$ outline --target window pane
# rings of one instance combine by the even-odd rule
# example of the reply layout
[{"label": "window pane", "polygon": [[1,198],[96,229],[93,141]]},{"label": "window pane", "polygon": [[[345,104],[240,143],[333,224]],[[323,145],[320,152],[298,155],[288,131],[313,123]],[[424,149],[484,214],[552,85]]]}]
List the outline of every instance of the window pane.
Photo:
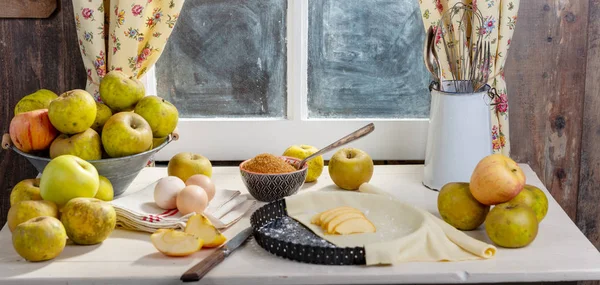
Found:
[{"label": "window pane", "polygon": [[197,0],[185,2],[178,21],[163,54],[156,65],[157,88],[159,95],[173,102],[179,110],[181,117],[265,117],[284,118],[286,114],[286,20],[287,0]]},{"label": "window pane", "polygon": [[429,117],[429,93],[427,89],[430,77],[423,63],[422,51],[425,33],[417,0],[309,0],[308,52],[308,100],[309,118],[329,118],[333,117],[346,118],[418,118]]}]

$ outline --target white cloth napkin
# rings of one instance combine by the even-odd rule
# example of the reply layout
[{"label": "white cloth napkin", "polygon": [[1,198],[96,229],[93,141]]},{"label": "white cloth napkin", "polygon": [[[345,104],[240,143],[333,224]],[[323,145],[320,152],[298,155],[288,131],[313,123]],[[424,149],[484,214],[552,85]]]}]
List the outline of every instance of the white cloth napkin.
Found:
[{"label": "white cloth napkin", "polygon": [[[117,227],[133,230],[148,232],[152,233],[159,229],[179,229],[183,230],[189,217],[194,214],[182,215],[177,209],[167,210],[162,209],[157,206],[154,201],[154,187],[158,181],[155,182],[129,195],[117,198],[111,202],[117,214]],[[232,225],[245,215],[257,201],[246,195],[241,195],[241,191],[224,189],[217,189],[214,197],[203,214],[211,221],[216,228],[223,229]]]}]

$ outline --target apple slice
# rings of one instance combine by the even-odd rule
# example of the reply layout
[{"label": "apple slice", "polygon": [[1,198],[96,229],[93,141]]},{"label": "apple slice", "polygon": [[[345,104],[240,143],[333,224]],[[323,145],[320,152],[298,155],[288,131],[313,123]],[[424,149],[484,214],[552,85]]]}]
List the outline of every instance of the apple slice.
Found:
[{"label": "apple slice", "polygon": [[186,223],[185,232],[193,235],[198,238],[203,240],[204,242],[203,246],[209,248],[213,247],[217,247],[223,244],[227,240],[225,236],[216,229],[212,223],[203,215],[197,214],[190,217]]},{"label": "apple slice", "polygon": [[361,213],[349,212],[337,216],[337,217],[333,219],[327,223],[326,228],[327,233],[333,234],[334,233],[334,229],[341,223],[349,219],[356,218],[361,218],[366,219],[366,217]]},{"label": "apple slice", "polygon": [[352,207],[346,206],[341,206],[343,207],[338,207],[327,210],[323,212],[319,213],[312,217],[311,222],[312,223],[318,225],[320,225],[322,220],[323,217],[324,219],[324,216],[332,213],[333,212],[344,209],[353,209]]},{"label": "apple slice", "polygon": [[360,211],[354,208],[350,207],[337,207],[339,208],[335,208],[331,211],[320,216],[320,222],[321,226],[325,221],[327,221],[333,216],[334,216],[343,211],[347,211],[360,212]]},{"label": "apple slice", "polygon": [[342,235],[346,235],[356,233],[372,233],[376,231],[375,227],[370,221],[365,218],[352,218],[342,222],[335,227],[334,232]]},{"label": "apple slice", "polygon": [[363,213],[355,209],[344,209],[342,210],[341,210],[334,212],[326,217],[325,219],[321,221],[321,226],[324,230],[325,229],[327,228],[329,223],[336,218],[342,215],[350,213],[362,214]]},{"label": "apple slice", "polygon": [[203,245],[203,240],[198,238],[191,234],[184,232],[171,229],[160,229],[151,235],[151,241],[157,250],[166,255],[180,257],[189,255],[201,249]]}]

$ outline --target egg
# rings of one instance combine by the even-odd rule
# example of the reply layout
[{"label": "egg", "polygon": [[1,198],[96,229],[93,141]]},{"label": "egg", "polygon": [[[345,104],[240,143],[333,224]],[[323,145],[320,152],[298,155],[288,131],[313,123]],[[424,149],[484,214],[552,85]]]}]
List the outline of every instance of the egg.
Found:
[{"label": "egg", "polygon": [[211,179],[207,176],[202,174],[196,174],[187,179],[185,183],[187,185],[195,185],[199,186],[205,190],[208,197],[208,200],[211,201],[215,195],[215,186]]},{"label": "egg", "polygon": [[166,210],[173,209],[177,208],[176,201],[177,195],[182,189],[186,187],[185,183],[179,178],[175,176],[166,176],[168,177],[161,178],[155,186],[154,191],[154,200],[158,207]]},{"label": "egg", "polygon": [[205,190],[199,186],[195,185],[189,185],[182,189],[178,194],[176,200],[177,207],[179,211],[182,215],[186,215],[190,213],[194,212],[198,214],[202,214],[208,205],[208,198],[207,194]]}]

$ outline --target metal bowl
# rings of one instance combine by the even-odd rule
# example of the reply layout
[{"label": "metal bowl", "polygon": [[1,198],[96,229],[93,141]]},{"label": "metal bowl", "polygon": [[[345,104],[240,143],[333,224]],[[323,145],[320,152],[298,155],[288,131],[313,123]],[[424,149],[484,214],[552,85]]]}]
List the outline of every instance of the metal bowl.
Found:
[{"label": "metal bowl", "polygon": [[[258,173],[249,171],[243,168],[244,164],[250,160],[246,160],[239,165],[240,171],[243,182],[252,196],[259,201],[270,202],[278,200],[296,193],[303,184],[307,175],[308,164],[305,164],[302,169],[287,173],[271,174]],[[296,167],[300,164],[301,160],[295,158],[284,156],[279,156],[279,158]]]},{"label": "metal bowl", "polygon": [[[128,187],[143,168],[147,166],[153,155],[170,143],[173,139],[173,135],[169,135],[168,139],[160,145],[148,151],[133,155],[124,157],[95,160],[87,161],[96,167],[99,174],[107,178],[111,183],[113,187],[115,197],[121,195]],[[13,145],[11,143],[11,149],[25,158],[37,169],[39,173],[42,173],[45,167],[51,160],[50,158],[42,157],[22,152]]]}]

